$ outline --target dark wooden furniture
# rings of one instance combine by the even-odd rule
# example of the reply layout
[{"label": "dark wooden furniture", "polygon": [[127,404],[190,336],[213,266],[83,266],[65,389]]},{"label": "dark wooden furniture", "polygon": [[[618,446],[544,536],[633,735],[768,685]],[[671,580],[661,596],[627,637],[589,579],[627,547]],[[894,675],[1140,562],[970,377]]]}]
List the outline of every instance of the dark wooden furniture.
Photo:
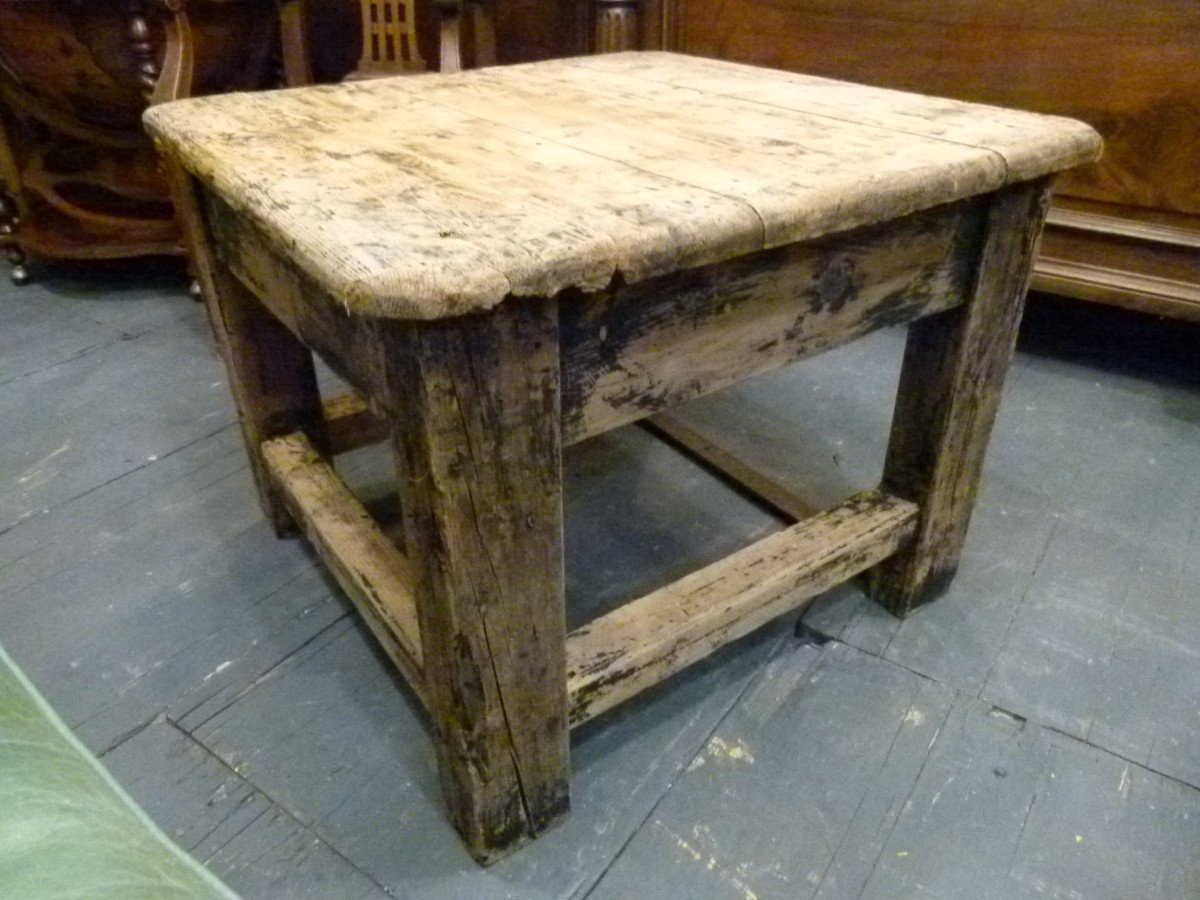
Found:
[{"label": "dark wooden furniture", "polygon": [[[168,152],[193,256],[217,327],[265,512],[281,530],[298,524],[313,541],[429,714],[452,818],[477,860],[489,862],[545,829],[568,810],[569,730],[843,580],[869,570],[874,597],[900,615],[944,589],[958,561],[1055,171],[1097,158],[1099,139],[1085,124],[666,54],[624,53],[423,78],[211,98],[150,109],[146,122]],[[882,486],[796,524],[567,634],[563,592],[562,447],[885,326],[912,321]],[[404,520],[402,552],[336,476],[330,457],[381,429],[393,439]],[[317,393],[313,349],[361,393],[377,420],[342,402],[332,417]]]},{"label": "dark wooden furniture", "polygon": [[26,255],[55,259],[92,260],[182,252],[179,233],[155,152],[140,123],[140,114],[149,104],[201,92],[265,86],[273,79],[274,11],[270,5],[248,0],[100,0],[86,3],[57,0],[0,0],[0,244],[13,264],[12,277],[19,283],[27,278]]},{"label": "dark wooden furniture", "polygon": [[638,4],[637,0],[591,0],[594,11],[592,50],[598,53],[618,52],[637,49],[640,43],[639,37]]},{"label": "dark wooden furniture", "polygon": [[1200,320],[1200,12],[1196,0],[1010,0],[986,3],[934,0],[901,3],[862,0],[642,0],[642,18],[665,24],[664,41],[669,49],[886,86],[1077,117],[1097,127],[1107,142],[1103,161],[1063,176],[1056,195],[1035,274],[1036,287],[1076,297],[1105,301],[1153,313]]},{"label": "dark wooden furniture", "polygon": [[[28,278],[27,256],[59,260],[94,260],[181,253],[181,240],[166,182],[138,117],[148,104],[196,94],[340,80],[353,71],[418,69],[425,59],[445,70],[570,54],[582,50],[581,11],[585,7],[542,0],[516,0],[506,3],[493,31],[492,0],[372,1],[362,22],[357,0],[0,0],[0,249],[8,258],[18,283]],[[392,51],[383,26],[396,26],[401,6],[409,19],[401,47],[395,27],[391,27]],[[320,41],[308,41],[308,31],[322,35]]]},{"label": "dark wooden furniture", "polygon": [[[436,67],[439,71],[452,72],[496,64],[496,37],[491,0],[436,0],[427,6],[412,0],[361,0],[358,17],[361,28],[359,39],[360,54],[354,67],[341,77],[350,81],[427,71],[427,65],[421,45],[428,42],[429,25],[436,25],[438,37]],[[320,80],[314,75],[313,20],[313,0],[280,0],[281,42],[283,53],[285,82],[289,87],[312,84]],[[431,11],[430,22],[420,11]]]}]

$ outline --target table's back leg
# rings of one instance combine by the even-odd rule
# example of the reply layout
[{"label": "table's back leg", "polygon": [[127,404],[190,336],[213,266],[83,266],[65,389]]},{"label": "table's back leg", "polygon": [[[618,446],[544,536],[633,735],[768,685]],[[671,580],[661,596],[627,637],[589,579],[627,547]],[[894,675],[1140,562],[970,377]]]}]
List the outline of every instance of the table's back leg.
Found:
[{"label": "table's back leg", "polygon": [[965,305],[913,322],[909,331],[883,477],[883,489],[919,504],[921,512],[914,542],[870,573],[871,597],[901,617],[941,593],[954,576],[975,500],[985,453],[1014,346],[1037,243],[1048,206],[1052,183],[1047,179],[1005,188],[993,196],[973,290]]},{"label": "table's back leg", "polygon": [[294,524],[279,492],[267,473],[260,449],[264,440],[302,430],[322,452],[327,448],[326,424],[311,351],[274,317],[216,256],[213,241],[202,214],[193,180],[173,161],[165,161],[188,250],[200,284],[218,346],[224,360],[252,470],[264,511],[279,534],[294,531]]},{"label": "table's back leg", "polygon": [[417,572],[417,600],[427,686],[443,784],[454,823],[479,861],[489,863],[545,829],[568,810],[569,763],[562,539],[560,380],[557,313],[553,301],[522,300],[509,303],[492,313],[427,324],[397,325],[385,336],[390,396],[386,405],[393,417],[407,550]]}]

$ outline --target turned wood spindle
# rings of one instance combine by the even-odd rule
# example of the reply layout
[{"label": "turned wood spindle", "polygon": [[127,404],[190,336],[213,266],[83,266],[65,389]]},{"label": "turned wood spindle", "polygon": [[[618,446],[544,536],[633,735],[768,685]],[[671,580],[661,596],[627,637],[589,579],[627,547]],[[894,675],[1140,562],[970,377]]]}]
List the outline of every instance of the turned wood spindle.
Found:
[{"label": "turned wood spindle", "polygon": [[19,211],[16,201],[7,191],[4,183],[0,181],[0,246],[4,251],[6,258],[12,265],[10,277],[15,284],[25,284],[28,280],[28,271],[26,265],[26,257],[16,238],[17,228],[20,222]]},{"label": "turned wood spindle", "polygon": [[133,0],[130,5],[130,15],[128,29],[132,52],[137,66],[137,79],[146,94],[152,93],[156,86],[160,74],[155,47],[151,37],[147,6],[144,0]]},{"label": "turned wood spindle", "polygon": [[599,53],[609,53],[638,49],[638,35],[637,4],[636,0],[594,0],[595,20],[594,52]]}]

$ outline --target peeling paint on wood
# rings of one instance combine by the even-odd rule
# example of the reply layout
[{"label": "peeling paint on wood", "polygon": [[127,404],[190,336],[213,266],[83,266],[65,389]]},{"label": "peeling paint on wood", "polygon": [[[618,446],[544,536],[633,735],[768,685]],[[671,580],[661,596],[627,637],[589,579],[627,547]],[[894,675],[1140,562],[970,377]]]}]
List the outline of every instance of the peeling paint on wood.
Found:
[{"label": "peeling paint on wood", "polygon": [[816,354],[875,330],[954,307],[964,301],[971,287],[986,206],[972,200],[911,216],[900,222],[773,250],[588,297],[564,296],[561,301],[564,429],[568,444],[662,410],[796,360]]},{"label": "peeling paint on wood", "polygon": [[572,725],[589,719],[708,655],[719,647],[864,570],[894,552],[912,532],[917,514],[915,505],[874,491],[855,497],[835,509],[808,519],[602,617],[568,637],[567,652]]}]

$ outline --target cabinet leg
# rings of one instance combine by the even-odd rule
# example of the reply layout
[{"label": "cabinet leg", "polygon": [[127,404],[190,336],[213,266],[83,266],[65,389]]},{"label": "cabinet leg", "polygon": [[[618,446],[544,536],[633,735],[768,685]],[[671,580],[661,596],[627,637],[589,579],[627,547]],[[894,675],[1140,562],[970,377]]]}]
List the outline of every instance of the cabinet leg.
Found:
[{"label": "cabinet leg", "polygon": [[14,247],[8,250],[7,255],[9,261],[12,265],[10,276],[11,280],[14,284],[19,286],[28,283],[30,277],[27,265],[27,260],[23,251],[18,247]]},{"label": "cabinet leg", "polygon": [[15,285],[22,285],[28,282],[29,275],[25,253],[17,242],[17,231],[20,221],[16,201],[3,190],[2,184],[0,184],[0,247],[3,247],[6,258],[11,265],[10,278]]}]

